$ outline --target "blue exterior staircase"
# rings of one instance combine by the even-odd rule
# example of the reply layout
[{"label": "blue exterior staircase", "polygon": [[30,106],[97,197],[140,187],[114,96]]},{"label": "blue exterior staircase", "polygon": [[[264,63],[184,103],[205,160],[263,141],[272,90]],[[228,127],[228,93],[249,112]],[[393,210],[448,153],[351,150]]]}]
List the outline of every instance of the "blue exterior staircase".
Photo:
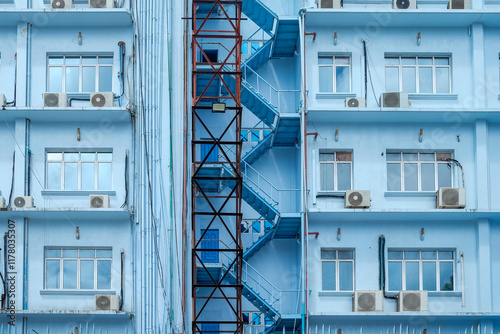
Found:
[{"label": "blue exterior staircase", "polygon": [[242,12],[250,19],[265,31],[269,34],[272,32],[277,15],[259,0],[243,0],[242,5]]},{"label": "blue exterior staircase", "polygon": [[299,35],[299,22],[298,18],[295,17],[291,18],[279,18],[275,34],[275,41],[273,45],[272,52],[272,57],[274,58],[293,57],[295,53]]}]

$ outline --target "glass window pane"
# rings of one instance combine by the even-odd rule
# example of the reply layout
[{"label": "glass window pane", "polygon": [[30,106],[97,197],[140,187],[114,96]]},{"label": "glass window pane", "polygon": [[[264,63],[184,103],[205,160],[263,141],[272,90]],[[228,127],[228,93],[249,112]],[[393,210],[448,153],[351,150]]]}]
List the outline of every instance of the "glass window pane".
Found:
[{"label": "glass window pane", "polygon": [[438,188],[445,187],[451,187],[451,166],[447,164],[440,163],[439,165],[438,163]]},{"label": "glass window pane", "polygon": [[79,67],[66,67],[65,80],[66,78],[65,91],[68,92],[79,92]]},{"label": "glass window pane", "polygon": [[350,152],[337,152],[336,155],[336,161],[351,161],[352,159],[352,153]]},{"label": "glass window pane", "polygon": [[251,45],[251,53],[254,54],[259,49],[260,45],[258,42],[252,42]]},{"label": "glass window pane", "polygon": [[322,92],[333,92],[333,76],[332,67],[320,67],[319,70],[319,91]]},{"label": "glass window pane", "polygon": [[405,165],[404,163],[404,190],[407,191],[417,191],[418,189],[418,173],[417,164],[410,163],[406,163]]},{"label": "glass window pane", "polygon": [[385,60],[386,60],[386,64],[389,65],[399,65],[399,57],[386,57]]},{"label": "glass window pane", "polygon": [[97,264],[97,275],[98,273],[97,282],[97,289],[110,289],[111,287],[111,261],[108,260],[106,261],[99,260]]},{"label": "glass window pane", "polygon": [[113,57],[111,56],[99,56],[99,64],[113,64]]},{"label": "glass window pane", "polygon": [[48,163],[47,166],[47,187],[48,189],[59,190],[61,189],[61,163]]},{"label": "glass window pane", "polygon": [[97,57],[95,56],[83,56],[82,59],[82,64],[97,64]]},{"label": "glass window pane", "polygon": [[453,291],[453,263],[451,262],[441,262],[440,265],[440,290],[443,291]]},{"label": "glass window pane", "polygon": [[47,260],[46,263],[46,289],[59,289],[60,287],[60,260]]},{"label": "glass window pane", "polygon": [[389,262],[388,266],[389,278],[389,290],[392,291],[398,291],[402,290],[402,263],[400,262]]},{"label": "glass window pane", "polygon": [[63,257],[66,258],[78,258],[78,250],[76,249],[64,249],[63,252]]},{"label": "glass window pane", "polygon": [[111,189],[111,182],[112,178],[111,167],[111,163],[99,163],[98,166],[98,177],[99,189],[104,190],[102,189],[107,190]]},{"label": "glass window pane", "polygon": [[82,70],[82,91],[85,92],[94,92],[96,91],[95,86],[96,79],[95,74],[96,76],[96,68],[94,67],[83,67]]},{"label": "glass window pane", "polygon": [[353,259],[353,251],[351,250],[339,250],[338,253],[338,258],[341,259]]},{"label": "glass window pane", "polygon": [[261,323],[261,314],[259,313],[253,313],[252,316],[252,323],[255,325],[260,325]]},{"label": "glass window pane", "polygon": [[89,153],[83,152],[81,154],[81,160],[84,161],[95,161],[96,157],[96,153],[94,152]]},{"label": "glass window pane", "polygon": [[436,73],[436,92],[439,93],[450,93],[449,80],[449,68],[442,68],[438,67],[435,69]]},{"label": "glass window pane", "polygon": [[65,169],[64,174],[65,185],[64,188],[66,190],[77,190],[78,188],[78,164],[76,163],[65,163],[64,166]]},{"label": "glass window pane", "polygon": [[418,154],[416,153],[404,153],[403,156],[403,161],[418,161]]},{"label": "glass window pane", "polygon": [[447,159],[451,159],[452,157],[451,158],[451,153],[436,153],[436,161],[447,161]]},{"label": "glass window pane", "polygon": [[248,43],[242,43],[241,49],[241,53],[243,54],[247,54],[248,52]]},{"label": "glass window pane", "polygon": [[106,67],[99,67],[99,87],[98,87],[100,92],[111,92],[112,90],[112,67],[108,66],[104,66]]},{"label": "glass window pane", "polygon": [[418,251],[405,251],[404,254],[404,259],[409,260],[418,260],[420,257],[420,255]]},{"label": "glass window pane", "polygon": [[420,161],[435,161],[435,154],[433,153],[420,153]]},{"label": "glass window pane", "polygon": [[319,159],[320,157],[320,161],[334,161],[335,154],[333,153],[321,153]]},{"label": "glass window pane", "polygon": [[83,163],[81,164],[82,174],[82,184],[81,189],[84,190],[94,190],[95,188],[95,164],[93,163]]},{"label": "glass window pane", "polygon": [[401,189],[401,168],[400,164],[387,164],[387,187],[388,191],[400,191]]},{"label": "glass window pane", "polygon": [[320,180],[321,181],[320,188],[321,190],[332,191],[334,190],[334,165],[329,163],[324,163],[320,164],[320,175],[321,173]]},{"label": "glass window pane", "polygon": [[341,163],[337,164],[337,174],[338,190],[350,190],[351,188],[351,164],[349,163]]},{"label": "glass window pane", "polygon": [[420,67],[419,70],[419,93],[433,93],[432,67]]},{"label": "glass window pane", "polygon": [[350,57],[344,56],[337,56],[336,58],[335,56],[335,61],[336,65],[349,65],[350,63]]},{"label": "glass window pane", "polygon": [[62,154],[60,153],[47,153],[47,160],[54,161],[61,161],[62,159]]},{"label": "glass window pane", "polygon": [[49,67],[49,83],[48,92],[62,92],[62,67]]},{"label": "glass window pane", "polygon": [[419,263],[417,262],[406,262],[405,264],[406,276],[406,290],[420,290],[419,285]]},{"label": "glass window pane", "polygon": [[49,65],[63,65],[64,63],[64,57],[62,56],[50,56],[49,59]]},{"label": "glass window pane", "polygon": [[98,153],[98,160],[101,161],[112,161],[112,153]]},{"label": "glass window pane", "polygon": [[241,141],[244,142],[248,142],[248,130],[241,130]]},{"label": "glass window pane", "polygon": [[395,92],[399,91],[399,68],[397,67],[386,67],[385,72],[385,77],[386,83],[385,81],[386,91],[389,92]]},{"label": "glass window pane", "polygon": [[264,231],[266,232],[270,230],[271,228],[272,230],[273,225],[274,224],[272,224],[268,221],[264,221]]},{"label": "glass window pane", "polygon": [[112,250],[110,249],[98,249],[97,252],[96,256],[99,258],[111,258],[112,256]]},{"label": "glass window pane", "polygon": [[386,161],[401,161],[401,154],[399,153],[387,153],[386,156]]},{"label": "glass window pane", "polygon": [[401,64],[404,65],[415,65],[416,63],[416,57],[401,57]]},{"label": "glass window pane", "polygon": [[336,259],[336,251],[334,250],[321,250],[321,259]]},{"label": "glass window pane", "polygon": [[78,161],[79,157],[79,153],[64,153],[64,160],[67,161]]},{"label": "glass window pane", "polygon": [[432,291],[436,291],[436,262],[423,262],[422,264],[423,286],[423,290]]},{"label": "glass window pane", "polygon": [[394,260],[403,259],[403,252],[401,251],[389,251],[388,254],[388,259],[390,260]]},{"label": "glass window pane", "polygon": [[421,254],[421,258],[424,260],[429,260],[436,259],[436,252],[434,251],[422,251]]},{"label": "glass window pane", "polygon": [[335,262],[333,261],[323,261],[322,264],[322,290],[326,291],[327,290],[335,290],[336,288],[335,271]]},{"label": "glass window pane", "polygon": [[353,262],[349,261],[340,261],[339,264],[339,290],[342,291],[352,291],[353,289]]},{"label": "glass window pane", "polygon": [[93,249],[81,249],[80,252],[80,258],[95,258],[95,250]]},{"label": "glass window pane", "polygon": [[63,288],[66,289],[76,289],[77,287],[77,261],[75,260],[64,260],[63,263]]},{"label": "glass window pane", "polygon": [[435,57],[434,59],[435,65],[449,65],[449,57]]},{"label": "glass window pane", "polygon": [[424,191],[434,191],[435,189],[435,168],[434,164],[422,164],[421,167],[421,190]]},{"label": "glass window pane", "polygon": [[439,251],[438,254],[439,259],[442,260],[452,260],[453,258],[453,252],[451,251]]},{"label": "glass window pane", "polygon": [[261,232],[261,222],[259,221],[253,221],[252,224],[252,233],[255,233],[260,234]]},{"label": "glass window pane", "polygon": [[333,57],[329,56],[324,56],[326,57],[319,57],[318,59],[318,63],[321,64],[333,64]]},{"label": "glass window pane", "polygon": [[65,56],[65,61],[66,65],[80,65],[80,56],[67,56],[66,58]]},{"label": "glass window pane", "polygon": [[80,289],[94,289],[94,261],[92,260],[84,260],[80,261]]},{"label": "glass window pane", "polygon": [[343,67],[336,67],[336,92],[350,92],[349,73],[349,67],[345,67],[341,66]]},{"label": "glass window pane", "polygon": [[251,134],[251,141],[254,142],[259,142],[260,140],[260,131],[258,130],[253,130]]},{"label": "glass window pane", "polygon": [[55,258],[53,257],[60,258],[61,256],[61,250],[59,249],[46,249],[45,253],[47,258]]},{"label": "glass window pane", "polygon": [[419,65],[432,65],[432,57],[419,57],[418,60]]},{"label": "glass window pane", "polygon": [[416,91],[416,68],[412,67],[408,68],[407,67],[403,67],[402,72],[403,70],[403,86],[402,91],[404,91],[410,93],[415,93]]}]

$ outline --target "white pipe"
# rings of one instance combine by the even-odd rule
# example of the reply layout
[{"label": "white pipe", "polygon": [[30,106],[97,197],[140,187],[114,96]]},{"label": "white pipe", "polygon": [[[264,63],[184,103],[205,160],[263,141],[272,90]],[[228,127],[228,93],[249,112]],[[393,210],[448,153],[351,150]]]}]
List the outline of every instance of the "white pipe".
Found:
[{"label": "white pipe", "polygon": [[464,255],[462,250],[460,255],[461,259],[461,278],[462,296],[462,307],[465,307],[465,285],[464,266]]}]

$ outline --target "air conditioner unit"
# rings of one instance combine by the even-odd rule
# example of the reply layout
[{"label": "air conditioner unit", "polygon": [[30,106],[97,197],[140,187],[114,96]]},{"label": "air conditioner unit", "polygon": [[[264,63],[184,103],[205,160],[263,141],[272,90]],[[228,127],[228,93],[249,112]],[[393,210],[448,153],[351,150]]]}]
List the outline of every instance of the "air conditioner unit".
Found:
[{"label": "air conditioner unit", "polygon": [[95,295],[95,310],[100,311],[119,311],[119,296],[117,295]]},{"label": "air conditioner unit", "polygon": [[66,108],[68,105],[68,98],[66,93],[44,93],[43,97],[44,101],[44,107],[53,107]]},{"label": "air conditioner unit", "polygon": [[0,209],[6,209],[7,207],[5,202],[5,198],[2,196],[0,196]]},{"label": "air conditioner unit", "polygon": [[0,105],[1,107],[5,107],[7,102],[6,99],[6,98],[4,94],[0,94]]},{"label": "air conditioner unit", "polygon": [[417,9],[417,5],[416,0],[393,0],[393,9],[399,9],[403,10],[410,9]]},{"label": "air conditioner unit", "polygon": [[89,199],[90,208],[109,208],[109,196],[107,195],[91,195],[90,194]]},{"label": "air conditioner unit", "polygon": [[450,0],[447,7],[449,9],[471,9],[471,1],[469,0]]},{"label": "air conditioner unit", "polygon": [[353,295],[353,312],[381,312],[383,309],[383,291],[356,291]]},{"label": "air conditioner unit", "polygon": [[364,98],[347,98],[345,101],[345,107],[354,108],[364,108],[366,107],[366,103]]},{"label": "air conditioner unit", "polygon": [[410,102],[409,100],[408,93],[406,92],[392,92],[390,93],[383,93],[381,96],[381,106],[385,108],[406,108],[410,106]]},{"label": "air conditioner unit", "polygon": [[114,94],[111,92],[93,92],[95,93],[91,93],[90,97],[91,101],[91,106],[94,107],[113,107],[114,105]]},{"label": "air conditioner unit", "polygon": [[415,311],[421,312],[423,311],[427,311],[428,307],[428,295],[427,291],[423,290],[421,291],[400,291],[398,295],[398,312]]},{"label": "air conditioner unit", "polygon": [[89,7],[92,8],[114,8],[114,0],[89,0]]},{"label": "air conditioner unit", "polygon": [[18,196],[14,198],[14,207],[17,208],[23,208],[21,209],[28,208],[33,208],[34,206],[33,196]]},{"label": "air conditioner unit", "polygon": [[436,208],[440,209],[453,208],[466,208],[465,188],[439,188],[436,194]]},{"label": "air conditioner unit", "polygon": [[52,0],[51,3],[52,8],[55,9],[64,9],[73,8],[73,0]]},{"label": "air conditioner unit", "polygon": [[369,208],[371,203],[370,192],[369,190],[348,190],[345,194],[345,208]]}]

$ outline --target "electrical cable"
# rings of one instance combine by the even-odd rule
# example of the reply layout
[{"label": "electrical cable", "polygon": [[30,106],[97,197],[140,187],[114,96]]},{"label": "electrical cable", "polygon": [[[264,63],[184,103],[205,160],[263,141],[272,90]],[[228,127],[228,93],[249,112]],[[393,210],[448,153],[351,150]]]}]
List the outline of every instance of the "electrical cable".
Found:
[{"label": "electrical cable", "polygon": [[121,208],[125,208],[128,204],[128,156],[129,154],[127,150],[125,157],[125,170],[124,174],[125,186],[125,197],[124,202],[121,206]]},{"label": "electrical cable", "polygon": [[17,90],[17,53],[15,53],[15,72],[14,89],[14,99],[12,102],[8,102],[5,104],[11,106],[15,107],[16,106]]},{"label": "electrical cable", "polygon": [[14,184],[15,165],[15,150],[13,153],[12,173],[11,186],[10,190],[8,203],[8,207],[11,208],[12,203],[12,199]]},{"label": "electrical cable", "polygon": [[[461,171],[462,181],[462,188],[465,188],[464,174],[463,167],[460,163],[460,162],[455,159],[449,158],[447,158],[446,161],[454,163],[455,165],[459,167]],[[451,169],[451,166],[450,167]]]}]

